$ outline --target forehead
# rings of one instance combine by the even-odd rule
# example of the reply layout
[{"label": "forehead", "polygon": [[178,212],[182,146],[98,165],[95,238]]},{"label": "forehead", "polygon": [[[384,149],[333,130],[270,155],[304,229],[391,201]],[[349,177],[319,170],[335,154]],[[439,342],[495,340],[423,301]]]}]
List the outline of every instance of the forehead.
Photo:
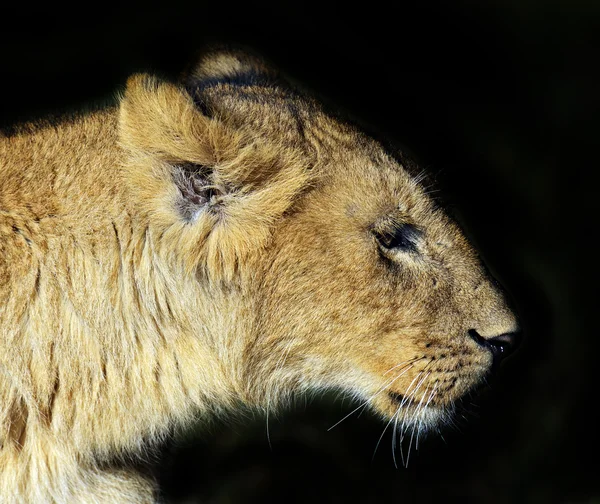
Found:
[{"label": "forehead", "polygon": [[327,188],[330,203],[344,207],[349,211],[359,208],[363,211],[371,210],[376,213],[388,212],[397,209],[412,211],[431,212],[431,201],[413,173],[408,171],[402,162],[390,155],[381,144],[368,136],[357,127],[325,111],[319,103],[287,88],[276,85],[267,86],[219,84],[204,91],[206,103],[219,118],[244,131],[254,138],[259,137],[266,148],[280,147],[285,156],[293,152],[305,158],[313,173],[313,186]]},{"label": "forehead", "polygon": [[386,214],[397,210],[415,215],[422,214],[431,214],[435,206],[415,174],[413,165],[408,169],[401,160],[389,154],[381,144],[364,133],[354,126],[343,123],[332,117],[323,114],[316,115],[307,122],[305,138],[318,153],[317,171],[320,184],[327,188],[333,202],[352,210],[371,211],[378,214]]}]

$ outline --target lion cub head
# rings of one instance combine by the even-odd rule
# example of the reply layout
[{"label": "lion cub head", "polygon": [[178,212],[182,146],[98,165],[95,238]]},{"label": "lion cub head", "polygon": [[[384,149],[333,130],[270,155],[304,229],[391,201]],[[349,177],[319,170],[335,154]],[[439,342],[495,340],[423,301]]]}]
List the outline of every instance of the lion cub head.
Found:
[{"label": "lion cub head", "polygon": [[518,324],[496,283],[487,274],[476,253],[455,223],[434,203],[416,177],[372,139],[353,126],[328,115],[318,103],[294,90],[260,61],[243,54],[227,52],[209,55],[180,85],[141,75],[130,79],[120,109],[120,139],[127,158],[125,169],[133,202],[155,231],[156,249],[173,268],[181,268],[194,283],[197,297],[191,304],[197,332],[212,350],[220,378],[238,401],[265,408],[281,402],[294,393],[336,387],[369,404],[388,419],[428,428],[449,417],[455,402],[483,380],[495,363],[514,345]]}]

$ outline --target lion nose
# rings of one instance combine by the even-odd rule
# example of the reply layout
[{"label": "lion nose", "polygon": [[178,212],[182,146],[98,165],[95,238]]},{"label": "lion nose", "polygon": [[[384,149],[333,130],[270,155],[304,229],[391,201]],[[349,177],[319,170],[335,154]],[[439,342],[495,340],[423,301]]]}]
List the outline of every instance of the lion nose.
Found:
[{"label": "lion nose", "polygon": [[515,332],[505,333],[498,336],[487,338],[482,337],[475,329],[470,329],[468,332],[472,339],[473,339],[481,346],[489,349],[492,353],[495,363],[497,363],[515,350],[520,342],[521,338],[521,332]]}]

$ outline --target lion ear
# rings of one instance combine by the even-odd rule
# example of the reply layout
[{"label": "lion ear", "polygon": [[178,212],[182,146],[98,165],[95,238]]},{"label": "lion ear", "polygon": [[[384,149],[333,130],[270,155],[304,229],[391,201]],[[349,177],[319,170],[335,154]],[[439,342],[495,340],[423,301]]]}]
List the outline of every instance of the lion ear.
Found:
[{"label": "lion ear", "polygon": [[198,110],[190,96],[178,86],[145,74],[132,76],[128,81],[125,93],[120,104],[119,123],[120,143],[128,155],[125,168],[132,185],[140,193],[138,200],[155,209],[162,207],[175,213],[172,217],[187,222],[197,219],[198,215],[209,206],[217,191],[213,184],[217,155],[224,150],[230,149],[234,136],[221,124],[208,118]]},{"label": "lion ear", "polygon": [[309,175],[305,160],[294,153],[274,147],[270,140],[253,136],[229,124],[226,109],[217,118],[206,115],[189,93],[181,86],[146,75],[136,75],[129,79],[119,110],[119,140],[124,154],[123,167],[124,177],[137,209],[146,216],[169,252],[182,258],[190,270],[204,267],[211,274],[231,279],[248,255],[261,248],[269,238],[273,224],[281,217],[307,182]]}]

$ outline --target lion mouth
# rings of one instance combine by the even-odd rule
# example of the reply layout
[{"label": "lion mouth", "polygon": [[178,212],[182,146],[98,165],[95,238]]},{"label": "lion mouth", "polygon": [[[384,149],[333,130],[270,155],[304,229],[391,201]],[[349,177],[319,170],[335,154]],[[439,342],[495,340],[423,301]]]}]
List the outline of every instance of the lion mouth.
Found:
[{"label": "lion mouth", "polygon": [[432,407],[438,406],[439,404],[432,401],[433,397],[419,397],[415,398],[410,395],[406,396],[400,393],[392,392],[388,392],[388,396],[391,401],[397,408],[401,408],[407,410],[412,410],[423,411]]},{"label": "lion mouth", "polygon": [[408,398],[402,394],[394,392],[388,392],[388,396],[389,396],[393,403],[397,404],[399,406],[405,407],[410,406],[414,406],[414,401],[410,398]]}]

